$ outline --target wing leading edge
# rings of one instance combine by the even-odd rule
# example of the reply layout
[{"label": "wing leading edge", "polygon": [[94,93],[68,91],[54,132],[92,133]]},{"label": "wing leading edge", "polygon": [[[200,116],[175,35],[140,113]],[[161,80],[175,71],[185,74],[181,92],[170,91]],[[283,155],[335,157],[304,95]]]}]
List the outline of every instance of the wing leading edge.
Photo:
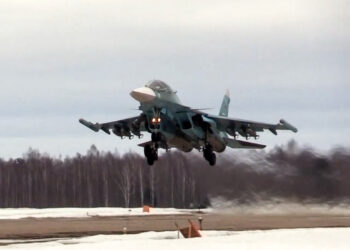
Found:
[{"label": "wing leading edge", "polygon": [[220,116],[208,115],[208,118],[212,119],[216,122],[218,129],[228,132],[231,135],[235,135],[235,131],[242,135],[247,136],[247,135],[252,136],[257,136],[255,132],[261,132],[266,129],[273,133],[273,134],[277,135],[277,130],[288,130],[292,131],[296,133],[298,129],[283,119],[282,118],[278,124],[271,124],[265,123],[246,120],[230,118]]}]

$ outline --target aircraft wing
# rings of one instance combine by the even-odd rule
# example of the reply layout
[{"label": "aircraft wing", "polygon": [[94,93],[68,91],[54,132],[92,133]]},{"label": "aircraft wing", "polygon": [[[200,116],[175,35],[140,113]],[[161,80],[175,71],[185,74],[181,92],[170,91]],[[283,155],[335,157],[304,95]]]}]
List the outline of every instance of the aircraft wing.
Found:
[{"label": "aircraft wing", "polygon": [[275,124],[264,123],[260,122],[245,120],[225,117],[212,115],[208,115],[207,117],[215,121],[218,129],[228,132],[230,134],[234,134],[236,131],[242,135],[256,136],[256,132],[261,132],[266,129],[270,131],[277,136],[277,130],[290,130],[296,133],[298,129],[283,119],[281,119],[279,123]]},{"label": "aircraft wing", "polygon": [[87,127],[96,132],[100,130],[104,131],[105,133],[110,134],[110,129],[115,134],[118,136],[124,137],[122,136],[132,137],[132,134],[136,135],[140,137],[141,136],[140,131],[146,131],[144,124],[145,120],[143,116],[142,115],[119,120],[105,123],[94,123],[87,121],[83,119],[79,119],[79,122],[83,125]]}]

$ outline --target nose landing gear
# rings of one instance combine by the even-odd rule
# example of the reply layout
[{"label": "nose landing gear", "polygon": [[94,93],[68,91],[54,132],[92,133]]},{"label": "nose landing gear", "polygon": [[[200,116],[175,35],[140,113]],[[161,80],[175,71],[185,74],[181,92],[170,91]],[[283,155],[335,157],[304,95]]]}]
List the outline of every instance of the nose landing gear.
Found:
[{"label": "nose landing gear", "polygon": [[151,135],[151,138],[152,142],[156,142],[154,143],[161,141],[162,137],[161,139],[161,133],[157,132],[153,132]]},{"label": "nose landing gear", "polygon": [[207,143],[204,147],[203,150],[203,154],[204,158],[208,161],[211,166],[214,166],[216,162],[216,156],[211,145]]}]

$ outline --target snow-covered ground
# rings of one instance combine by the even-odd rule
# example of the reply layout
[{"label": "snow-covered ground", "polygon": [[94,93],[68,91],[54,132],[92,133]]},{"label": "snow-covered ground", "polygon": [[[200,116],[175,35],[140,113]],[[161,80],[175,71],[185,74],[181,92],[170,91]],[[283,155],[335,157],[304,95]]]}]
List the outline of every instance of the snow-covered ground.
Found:
[{"label": "snow-covered ground", "polygon": [[24,208],[10,208],[0,209],[0,219],[18,219],[31,217],[34,218],[44,218],[49,217],[53,218],[60,217],[74,217],[78,218],[80,217],[103,216],[119,216],[142,215],[148,215],[171,214],[188,214],[197,210],[182,209],[168,208],[151,208],[149,213],[144,213],[141,208],[114,208],[108,207],[110,208],[48,208],[44,209]]},{"label": "snow-covered ground", "polygon": [[[344,204],[339,204],[335,206],[315,204],[303,204],[287,202],[260,202],[253,204],[244,205],[216,198],[212,200],[212,208],[202,209],[200,210],[207,213],[210,212],[216,213],[245,214],[272,215],[311,215],[315,214],[320,215],[337,215],[350,216],[350,209],[349,202]],[[167,208],[151,208],[150,213],[143,213],[141,208],[135,208],[105,207],[99,208],[47,208],[43,209],[27,208],[0,208],[0,219],[18,219],[31,217],[36,218],[42,218],[49,217],[53,218],[62,217],[75,217],[108,216],[150,215],[169,214],[186,214],[195,212],[198,210]]]},{"label": "snow-covered ground", "polygon": [[213,249],[218,250],[234,249],[245,250],[262,250],[266,249],[273,250],[303,250],[307,249],[324,250],[328,249],[347,250],[350,248],[350,228],[316,228],[312,229],[286,229],[262,231],[242,231],[238,232],[226,231],[206,231],[202,232],[203,238],[185,239],[181,238],[177,239],[177,231],[165,232],[150,232],[131,235],[100,235],[82,238],[62,239],[58,239],[47,242],[23,243],[15,243],[15,241],[0,241],[0,243],[11,242],[16,244],[0,247],[0,249],[24,249],[28,250],[53,249],[57,250],[80,249],[101,249],[106,250],[110,249],[127,250],[152,250],[163,249],[170,250],[187,249],[192,250],[196,249],[205,250]]}]

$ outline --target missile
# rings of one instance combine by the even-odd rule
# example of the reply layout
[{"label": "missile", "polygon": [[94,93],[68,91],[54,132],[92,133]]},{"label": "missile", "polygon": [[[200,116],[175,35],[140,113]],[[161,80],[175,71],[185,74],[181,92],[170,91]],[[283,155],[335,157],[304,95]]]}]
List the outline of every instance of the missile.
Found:
[{"label": "missile", "polygon": [[141,137],[140,128],[140,124],[139,124],[135,122],[134,121],[131,125],[131,131],[132,133],[140,138]]},{"label": "missile", "polygon": [[131,137],[130,128],[126,126],[124,126],[121,128],[121,132],[122,136],[126,136],[130,138]]},{"label": "missile", "polygon": [[113,130],[111,131],[117,136],[118,136],[122,137],[121,128],[119,125],[115,125]]},{"label": "missile", "polygon": [[294,132],[295,134],[298,130],[298,129],[283,119],[281,119],[280,122],[285,128],[290,130]]},{"label": "missile", "polygon": [[227,127],[226,131],[228,134],[234,137],[237,137],[237,134],[235,130],[236,129],[228,128]]},{"label": "missile", "polygon": [[257,134],[253,129],[249,128],[246,130],[247,134],[248,134],[253,137],[256,138],[257,138]]},{"label": "missile", "polygon": [[277,132],[275,128],[269,128],[270,132],[274,134],[275,135],[277,135]]},{"label": "missile", "polygon": [[105,132],[105,133],[110,135],[110,133],[109,129],[103,126],[101,126],[101,130]]},{"label": "missile", "polygon": [[100,128],[100,125],[98,123],[94,124],[85,120],[81,118],[80,120],[79,118],[79,122],[83,125],[96,132],[98,132]]}]

